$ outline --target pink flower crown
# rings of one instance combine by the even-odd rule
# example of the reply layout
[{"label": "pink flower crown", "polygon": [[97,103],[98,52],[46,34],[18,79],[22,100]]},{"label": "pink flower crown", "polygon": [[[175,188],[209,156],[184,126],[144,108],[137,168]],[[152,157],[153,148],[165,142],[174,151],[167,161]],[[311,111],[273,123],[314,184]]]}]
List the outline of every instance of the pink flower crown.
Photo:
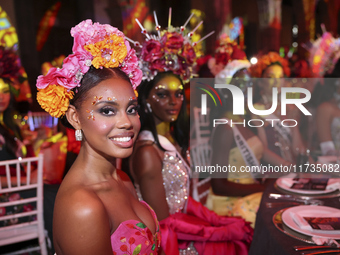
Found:
[{"label": "pink flower crown", "polygon": [[38,89],[37,98],[38,102],[44,110],[54,117],[62,117],[66,112],[69,105],[69,100],[73,98],[74,94],[71,90],[81,85],[80,83],[83,77],[93,65],[96,68],[120,68],[123,72],[127,74],[134,90],[139,85],[142,79],[142,73],[138,66],[138,59],[135,53],[135,50],[131,48],[123,33],[116,28],[106,24],[93,23],[89,18],[71,29],[71,34],[74,39],[74,44],[72,50],[74,52],[64,59],[62,68],[58,68],[52,67],[45,76],[41,75],[38,77],[36,85]]},{"label": "pink flower crown", "polygon": [[158,24],[158,20],[155,12],[154,11],[155,28],[157,32],[157,35],[152,35],[148,34],[145,28],[144,28],[136,17],[136,21],[140,27],[142,32],[146,37],[145,41],[141,44],[130,39],[126,38],[138,48],[137,53],[139,60],[139,65],[143,73],[143,80],[151,80],[156,76],[158,72],[162,72],[171,71],[175,74],[179,75],[184,82],[186,82],[193,77],[193,67],[196,63],[196,54],[194,48],[197,44],[205,39],[214,33],[214,30],[196,42],[191,43],[191,38],[199,26],[203,23],[202,21],[190,32],[186,36],[184,33],[186,26],[194,14],[193,12],[182,27],[171,27],[171,7],[169,10],[169,20],[167,29],[161,30],[161,26]]}]

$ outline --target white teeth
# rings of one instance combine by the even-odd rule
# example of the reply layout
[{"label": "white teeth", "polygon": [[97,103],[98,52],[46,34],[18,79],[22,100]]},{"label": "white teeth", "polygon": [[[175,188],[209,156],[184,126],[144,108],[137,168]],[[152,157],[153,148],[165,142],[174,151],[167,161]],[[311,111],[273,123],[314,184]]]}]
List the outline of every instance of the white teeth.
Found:
[{"label": "white teeth", "polygon": [[112,140],[122,142],[127,142],[131,140],[131,137],[118,137],[116,138],[112,138]]}]

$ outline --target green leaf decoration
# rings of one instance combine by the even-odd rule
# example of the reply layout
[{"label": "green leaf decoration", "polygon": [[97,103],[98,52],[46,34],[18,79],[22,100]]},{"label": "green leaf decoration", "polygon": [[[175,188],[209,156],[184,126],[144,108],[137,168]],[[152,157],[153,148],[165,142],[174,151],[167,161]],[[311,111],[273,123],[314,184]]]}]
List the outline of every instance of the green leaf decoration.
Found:
[{"label": "green leaf decoration", "polygon": [[141,250],[141,246],[143,245],[139,244],[138,247],[137,245],[133,252],[133,255],[138,255],[139,254]]},{"label": "green leaf decoration", "polygon": [[145,227],[146,229],[146,225],[144,223],[140,222],[135,225],[137,226],[144,229]]},{"label": "green leaf decoration", "polygon": [[153,243],[151,250],[153,250],[154,251],[156,247],[155,243],[154,245]]}]

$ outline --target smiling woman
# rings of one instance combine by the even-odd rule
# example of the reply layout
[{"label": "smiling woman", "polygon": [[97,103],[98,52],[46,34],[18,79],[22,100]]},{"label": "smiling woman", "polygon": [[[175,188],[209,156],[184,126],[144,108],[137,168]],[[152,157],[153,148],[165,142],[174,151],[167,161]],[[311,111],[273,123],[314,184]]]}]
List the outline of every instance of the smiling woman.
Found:
[{"label": "smiling woman", "polygon": [[129,251],[134,253],[156,254],[160,242],[158,222],[154,212],[146,203],[138,201],[135,191],[128,177],[121,171],[116,168],[116,159],[130,156],[133,150],[133,146],[140,128],[137,100],[134,91],[141,81],[140,71],[137,67],[135,52],[126,40],[122,32],[108,25],[103,25],[87,20],[72,28],[71,33],[74,38],[73,53],[65,59],[62,69],[51,68],[47,76],[39,76],[37,84],[38,89],[38,100],[42,107],[52,115],[60,118],[66,126],[76,129],[76,139],[81,142],[81,149],[74,163],[65,177],[59,189],[55,203],[53,223],[53,233],[55,249],[58,255],[69,254],[75,255],[79,254],[125,254]]}]

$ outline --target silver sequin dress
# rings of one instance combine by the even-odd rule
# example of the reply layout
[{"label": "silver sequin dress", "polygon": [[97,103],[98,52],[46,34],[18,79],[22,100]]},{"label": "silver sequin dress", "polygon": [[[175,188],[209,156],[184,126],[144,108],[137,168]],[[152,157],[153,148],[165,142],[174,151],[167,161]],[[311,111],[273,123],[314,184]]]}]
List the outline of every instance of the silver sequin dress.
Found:
[{"label": "silver sequin dress", "polygon": [[[185,212],[186,204],[189,195],[190,175],[190,169],[179,153],[171,142],[164,136],[158,135],[159,141],[162,147],[166,150],[164,154],[162,170],[163,181],[163,185],[165,190],[166,198],[169,208],[169,213],[173,214],[177,212]],[[198,254],[195,248],[192,243],[184,250],[180,250],[180,255],[196,255]],[[154,142],[154,138],[151,132],[144,130],[139,135],[139,140],[150,141]],[[137,194],[140,200],[143,200],[140,190],[139,185],[135,183]]]}]

